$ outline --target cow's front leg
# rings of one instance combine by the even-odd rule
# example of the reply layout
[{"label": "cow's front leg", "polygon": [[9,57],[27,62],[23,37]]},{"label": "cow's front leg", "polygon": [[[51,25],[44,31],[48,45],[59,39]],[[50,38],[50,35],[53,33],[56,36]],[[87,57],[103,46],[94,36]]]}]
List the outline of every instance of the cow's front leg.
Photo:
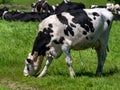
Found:
[{"label": "cow's front leg", "polygon": [[75,73],[72,65],[72,59],[70,54],[70,50],[67,46],[63,45],[65,46],[62,46],[62,50],[65,56],[66,62],[69,68],[70,74],[71,77],[75,77]]},{"label": "cow's front leg", "polygon": [[40,75],[37,76],[39,77],[41,77],[45,76],[49,66],[50,66],[51,63],[53,59],[52,57],[48,57],[46,61],[46,66],[45,64],[44,68],[40,74]]}]

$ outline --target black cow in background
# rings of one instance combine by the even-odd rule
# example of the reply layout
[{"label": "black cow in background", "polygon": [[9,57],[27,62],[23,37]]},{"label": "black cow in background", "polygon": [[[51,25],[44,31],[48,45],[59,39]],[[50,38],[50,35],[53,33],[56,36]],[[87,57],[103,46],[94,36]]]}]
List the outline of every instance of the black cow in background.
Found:
[{"label": "black cow in background", "polygon": [[56,15],[57,14],[63,12],[68,12],[72,10],[83,9],[85,8],[85,5],[83,3],[79,2],[80,3],[76,2],[71,2],[67,0],[65,0],[57,6],[55,10]]},{"label": "black cow in background", "polygon": [[25,12],[11,11],[7,11],[3,13],[5,14],[2,16],[4,20],[11,21],[22,21],[26,22],[31,21],[41,21],[47,17],[51,15],[49,13],[45,13],[31,12]]},{"label": "black cow in background", "polygon": [[[63,2],[57,5],[54,5],[54,9],[53,6],[49,5],[47,1],[43,0],[38,0],[37,3],[31,5],[33,6],[31,6],[34,10],[33,12],[22,12],[15,10],[17,11],[8,11],[8,9],[6,8],[1,9],[0,12],[0,17],[5,20],[10,21],[26,21],[24,22],[33,21],[41,21],[47,17],[53,14],[58,14],[64,12],[70,12],[71,10],[84,9],[85,7],[86,6],[82,3],[75,2],[71,2],[68,0],[63,0]],[[35,11],[36,8],[37,12]]]}]

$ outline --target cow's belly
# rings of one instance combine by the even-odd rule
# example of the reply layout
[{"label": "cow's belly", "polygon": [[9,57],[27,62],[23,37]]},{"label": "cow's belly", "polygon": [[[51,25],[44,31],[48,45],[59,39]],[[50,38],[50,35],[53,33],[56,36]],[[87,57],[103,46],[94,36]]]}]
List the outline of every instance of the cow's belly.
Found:
[{"label": "cow's belly", "polygon": [[97,46],[98,46],[98,41],[94,42],[88,42],[82,43],[78,43],[72,46],[71,48],[75,50],[83,50],[89,48],[93,48]]},{"label": "cow's belly", "polygon": [[92,37],[86,37],[88,38],[85,37],[77,38],[72,41],[72,43],[71,48],[77,50],[82,50],[92,47],[93,48],[98,46],[99,42],[98,38],[96,37],[95,39],[92,35]]}]

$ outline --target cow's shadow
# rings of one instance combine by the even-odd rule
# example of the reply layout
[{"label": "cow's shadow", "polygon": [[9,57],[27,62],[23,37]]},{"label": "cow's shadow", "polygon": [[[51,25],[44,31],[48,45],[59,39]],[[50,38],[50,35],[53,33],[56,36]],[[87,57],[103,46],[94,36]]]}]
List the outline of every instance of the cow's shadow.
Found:
[{"label": "cow's shadow", "polygon": [[[93,77],[108,77],[113,75],[117,73],[120,73],[120,69],[119,71],[118,67],[115,66],[114,68],[111,68],[106,71],[103,71],[103,74],[100,76],[96,75],[95,72],[89,71],[79,71],[75,72],[77,78],[78,77],[84,76]],[[56,75],[61,76],[71,76],[67,73],[59,72],[57,74],[53,74],[55,75],[58,76]],[[37,77],[40,73],[41,72],[37,73],[36,75],[33,76]],[[47,73],[48,76],[52,74]]]},{"label": "cow's shadow", "polygon": [[108,71],[104,71],[102,75],[100,76],[99,76],[94,73],[89,71],[90,72],[86,71],[82,71],[84,72],[80,71],[82,72],[76,72],[76,76],[79,77],[83,76],[96,77],[101,77],[101,76],[105,77],[111,76],[115,74],[120,72],[120,70],[116,67],[112,68],[111,67]]}]

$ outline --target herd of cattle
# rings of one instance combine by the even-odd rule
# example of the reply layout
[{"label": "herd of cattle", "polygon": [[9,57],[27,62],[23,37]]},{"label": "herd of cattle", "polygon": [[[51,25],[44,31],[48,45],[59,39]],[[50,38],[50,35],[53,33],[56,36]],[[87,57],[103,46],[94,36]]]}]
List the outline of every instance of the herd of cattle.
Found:
[{"label": "herd of cattle", "polygon": [[52,5],[54,6],[49,5],[47,1],[39,0],[37,2],[32,4],[31,6],[32,10],[31,12],[22,12],[18,10],[14,11],[8,11],[10,10],[6,7],[2,7],[4,8],[0,9],[0,17],[5,20],[10,21],[26,21],[24,22],[31,21],[41,21],[47,17],[51,15],[63,12],[68,10],[72,10],[72,8],[77,9],[84,9],[85,7],[85,5],[81,3],[77,3],[73,2],[65,3],[64,0],[61,4],[57,5]]},{"label": "herd of cattle", "polygon": [[[32,76],[37,74],[40,69],[44,57],[46,57],[46,62],[44,67],[42,71],[38,76],[39,77],[44,77],[51,63],[54,58],[59,58],[61,55],[63,53],[70,72],[70,76],[74,78],[75,74],[72,64],[72,58],[70,52],[71,49],[78,50],[84,50],[88,48],[92,48],[96,51],[98,59],[98,63],[96,71],[96,75],[102,75],[103,68],[105,60],[107,55],[107,51],[109,50],[108,46],[108,42],[110,30],[112,24],[113,18],[114,17],[111,11],[110,11],[106,8],[85,9],[85,5],[82,3],[71,2],[68,0],[64,0],[63,2],[59,4],[54,6],[50,6],[46,1],[38,1],[37,3],[33,4],[32,5],[34,14],[36,11],[39,12],[50,14],[49,16],[40,22],[39,26],[39,30],[34,42],[32,50],[28,55],[27,59],[25,60],[24,75],[25,76]],[[38,2],[42,3],[43,4],[39,4]],[[45,8],[40,8],[41,6]]]},{"label": "herd of cattle", "polygon": [[[0,11],[0,18],[8,21],[26,21],[24,22],[31,21],[41,21],[47,17],[54,14],[58,14],[59,13],[68,11],[74,9],[85,9],[85,5],[82,3],[71,2],[68,0],[64,0],[62,3],[54,5],[51,6],[47,1],[43,0],[39,0],[35,3],[32,3],[31,6],[32,9],[31,12],[22,12],[18,10],[12,11],[11,11],[6,7],[1,8]],[[91,5],[90,8],[106,8],[114,13],[114,20],[120,20],[120,8],[119,4],[115,4],[115,5],[111,3],[107,4],[105,6]]]}]

